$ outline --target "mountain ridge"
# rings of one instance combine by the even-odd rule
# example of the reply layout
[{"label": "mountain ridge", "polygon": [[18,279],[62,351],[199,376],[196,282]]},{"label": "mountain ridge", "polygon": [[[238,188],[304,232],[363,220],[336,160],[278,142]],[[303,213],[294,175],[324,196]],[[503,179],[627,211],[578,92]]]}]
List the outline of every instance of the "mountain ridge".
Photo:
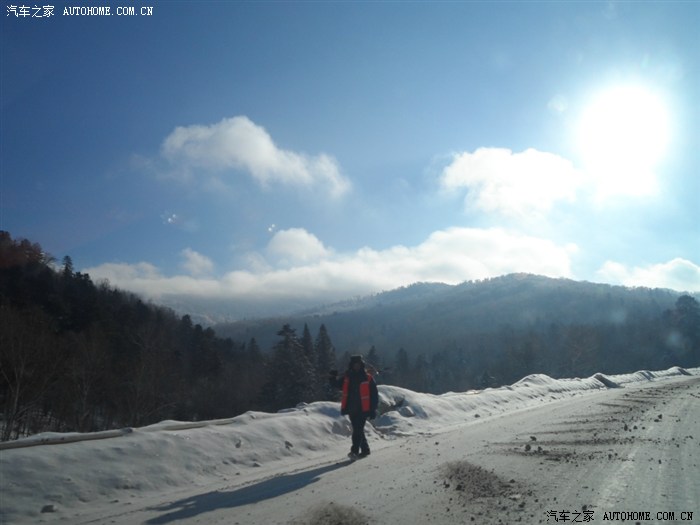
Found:
[{"label": "mountain ridge", "polygon": [[519,273],[477,281],[468,281],[455,285],[440,283],[417,283],[371,296],[329,305],[291,315],[218,324],[213,327],[219,335],[241,341],[255,338],[262,348],[268,348],[280,327],[285,323],[301,329],[306,323],[313,332],[324,324],[339,351],[366,352],[373,346],[389,352],[404,348],[410,353],[417,353],[431,341],[442,348],[452,340],[452,346],[461,344],[475,334],[496,333],[507,329],[544,330],[553,324],[592,324],[620,325],[631,319],[655,318],[671,307],[683,293],[666,289],[636,288]]}]

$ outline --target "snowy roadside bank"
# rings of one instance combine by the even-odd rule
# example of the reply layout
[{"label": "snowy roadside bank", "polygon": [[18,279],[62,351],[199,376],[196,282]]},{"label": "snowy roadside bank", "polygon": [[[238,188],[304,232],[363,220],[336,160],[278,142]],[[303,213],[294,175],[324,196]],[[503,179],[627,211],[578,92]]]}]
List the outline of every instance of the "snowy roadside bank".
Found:
[{"label": "snowy roadside bank", "polygon": [[[293,470],[300,462],[345,450],[350,430],[346,419],[340,416],[337,403],[319,402],[274,414],[250,412],[232,419],[193,423],[168,421],[147,427],[118,432],[118,437],[74,434],[42,434],[13,443],[14,448],[0,449],[0,522],[17,523],[59,520],[63,509],[90,508],[95,505],[117,500],[124,501],[149,494],[224,481],[270,468]],[[381,415],[374,423],[375,438],[395,439],[404,436],[427,434],[471,421],[609,388],[688,375],[700,375],[700,369],[685,370],[675,367],[665,371],[608,376],[597,374],[589,378],[556,380],[543,375],[531,375],[510,386],[480,391],[434,395],[422,394],[392,386],[380,385]]]}]

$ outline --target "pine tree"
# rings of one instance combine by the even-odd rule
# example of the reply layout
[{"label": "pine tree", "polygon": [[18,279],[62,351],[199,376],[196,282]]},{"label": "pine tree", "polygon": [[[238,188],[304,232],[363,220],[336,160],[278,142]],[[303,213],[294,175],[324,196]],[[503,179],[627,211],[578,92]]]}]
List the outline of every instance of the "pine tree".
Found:
[{"label": "pine tree", "polygon": [[337,397],[337,391],[329,385],[326,379],[329,371],[337,368],[336,363],[336,352],[327,331],[325,325],[321,325],[315,344],[315,350],[317,358],[316,365],[316,371],[320,386],[318,394],[320,400],[335,400]]},{"label": "pine tree", "polygon": [[368,353],[366,360],[367,363],[378,372],[382,369],[381,359],[374,345],[372,345]]},{"label": "pine tree", "polygon": [[303,349],[305,355],[308,361],[312,363],[316,361],[315,354],[315,350],[313,340],[309,329],[308,324],[305,323],[301,342]]},{"label": "pine tree", "polygon": [[317,368],[318,358],[315,345],[309,329],[308,325],[305,322],[301,342],[304,355],[309,365],[309,386],[311,393],[311,397],[308,401],[314,401],[319,399],[320,379]]},{"label": "pine tree", "polygon": [[73,276],[74,272],[74,268],[73,264],[72,259],[70,256],[66,255],[63,259],[63,268],[62,273],[64,277],[69,278]]},{"label": "pine tree", "polygon": [[395,369],[395,381],[398,386],[406,386],[410,373],[410,366],[408,354],[403,347],[398,350],[396,357],[394,371]]},{"label": "pine tree", "polygon": [[274,347],[274,353],[268,368],[268,380],[263,390],[263,401],[269,410],[277,410],[294,406],[301,402],[310,402],[313,396],[312,383],[313,370],[305,354],[303,346],[296,335],[295,330],[286,323],[277,334],[281,339]]}]

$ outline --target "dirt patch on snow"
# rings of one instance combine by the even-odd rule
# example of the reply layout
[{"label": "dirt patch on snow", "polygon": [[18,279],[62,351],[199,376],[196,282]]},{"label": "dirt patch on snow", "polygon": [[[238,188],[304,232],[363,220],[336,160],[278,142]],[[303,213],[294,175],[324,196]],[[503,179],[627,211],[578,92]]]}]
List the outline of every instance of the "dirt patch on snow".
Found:
[{"label": "dirt patch on snow", "polygon": [[505,523],[534,519],[533,506],[538,500],[534,496],[532,490],[513,479],[507,479],[480,466],[464,461],[444,463],[439,470],[440,479],[449,499],[447,511],[460,519],[456,522],[476,522],[489,523],[503,520]]},{"label": "dirt patch on snow", "polygon": [[514,480],[507,481],[490,471],[466,461],[449,462],[442,466],[442,474],[445,479],[443,485],[446,489],[452,488],[463,498],[470,500],[481,498],[489,498],[508,497],[519,493]]},{"label": "dirt patch on snow", "polygon": [[293,525],[367,525],[371,522],[369,518],[359,511],[352,507],[331,502],[312,508],[307,514],[292,522]]}]

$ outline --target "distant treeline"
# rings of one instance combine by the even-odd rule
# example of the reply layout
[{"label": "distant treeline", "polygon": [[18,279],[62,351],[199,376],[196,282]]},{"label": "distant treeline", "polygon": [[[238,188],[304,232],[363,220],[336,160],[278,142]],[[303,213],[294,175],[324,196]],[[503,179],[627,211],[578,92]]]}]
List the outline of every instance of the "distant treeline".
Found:
[{"label": "distant treeline", "polygon": [[[43,431],[95,431],[127,426],[141,426],[167,419],[198,420],[231,417],[249,410],[274,411],[304,402],[337,399],[337,393],[327,389],[327,371],[347,364],[350,346],[338,357],[326,325],[320,324],[314,337],[306,322],[300,336],[290,323],[278,322],[271,343],[261,350],[253,337],[243,343],[217,336],[213,329],[194,324],[189,316],[178,316],[172,310],[143,302],[138,296],[112,288],[106,283],[94,284],[88,275],[75,271],[69,256],[59,264],[37,244],[0,231],[0,439],[8,440]],[[560,376],[661,368],[673,365],[689,366],[700,365],[700,307],[694,297],[680,296],[674,307],[656,317],[613,323],[551,324],[546,330],[504,327],[501,331],[454,341],[453,347],[437,346],[432,353],[411,353],[400,347],[370,348],[365,352],[367,361],[373,365],[378,381],[434,393],[507,384],[535,371]],[[359,325],[355,327],[360,333],[367,327]]]}]

